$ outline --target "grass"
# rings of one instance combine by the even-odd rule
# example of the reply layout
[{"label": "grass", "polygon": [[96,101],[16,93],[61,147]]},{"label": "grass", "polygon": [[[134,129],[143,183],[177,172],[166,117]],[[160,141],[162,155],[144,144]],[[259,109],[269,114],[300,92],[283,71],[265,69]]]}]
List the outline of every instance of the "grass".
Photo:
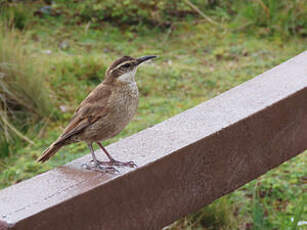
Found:
[{"label": "grass", "polygon": [[[256,76],[305,50],[307,42],[306,37],[296,36],[283,38],[274,33],[265,36],[261,33],[256,35],[243,30],[232,30],[232,22],[225,22],[225,28],[215,27],[203,21],[191,19],[177,23],[172,27],[162,31],[158,27],[150,28],[144,27],[136,32],[105,23],[98,26],[94,23],[86,23],[76,24],[61,15],[57,17],[46,16],[42,18],[29,15],[22,31],[8,31],[1,39],[14,44],[17,38],[17,55],[10,54],[19,70],[29,75],[13,75],[20,77],[31,75],[34,85],[13,83],[18,86],[27,88],[14,92],[14,96],[24,91],[32,95],[25,104],[33,104],[40,122],[38,126],[27,125],[25,129],[19,129],[36,143],[30,146],[20,138],[16,141],[3,145],[7,154],[0,156],[0,189],[14,184],[88,153],[86,144],[77,144],[66,147],[45,164],[38,164],[34,161],[48,145],[57,138],[69,120],[74,110],[83,98],[103,79],[106,68],[113,60],[122,55],[141,56],[147,54],[157,54],[160,58],[138,70],[137,79],[141,94],[138,112],[134,119],[120,135],[106,142],[111,143],[151,126],[213,97]],[[307,157],[304,153],[208,206],[189,216],[177,221],[165,229],[304,229],[296,226],[298,222],[307,218],[301,207],[306,200],[303,196],[306,173],[305,166]],[[39,97],[42,88],[46,95]],[[2,49],[13,45],[1,45]],[[11,53],[16,49],[8,49]],[[42,122],[42,117],[48,118]]]},{"label": "grass", "polygon": [[27,50],[23,48],[23,43],[22,36],[16,31],[10,30],[3,25],[0,34],[0,119],[0,130],[4,132],[0,132],[0,148],[1,152],[0,156],[8,156],[10,151],[11,152],[17,149],[13,147],[13,143],[17,143],[22,140],[32,144],[34,143],[27,137],[23,134],[33,133],[34,130],[38,128],[39,124],[36,123],[44,117],[48,117],[48,114],[53,110],[50,102],[48,89],[42,87],[42,85],[46,85],[44,78],[44,69],[39,65],[38,60],[33,58]]}]

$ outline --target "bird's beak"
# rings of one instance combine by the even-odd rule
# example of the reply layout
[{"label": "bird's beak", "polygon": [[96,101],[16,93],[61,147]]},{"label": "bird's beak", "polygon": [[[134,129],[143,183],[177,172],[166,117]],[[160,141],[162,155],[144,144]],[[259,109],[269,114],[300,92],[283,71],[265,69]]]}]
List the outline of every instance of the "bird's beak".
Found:
[{"label": "bird's beak", "polygon": [[152,55],[148,55],[150,56],[144,56],[136,59],[137,61],[137,65],[138,65],[146,61],[157,57],[158,56]]}]

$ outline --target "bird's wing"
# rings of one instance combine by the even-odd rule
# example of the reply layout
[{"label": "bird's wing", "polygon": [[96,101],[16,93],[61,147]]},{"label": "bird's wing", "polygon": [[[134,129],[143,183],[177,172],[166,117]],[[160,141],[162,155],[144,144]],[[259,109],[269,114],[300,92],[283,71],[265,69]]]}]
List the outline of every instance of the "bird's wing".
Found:
[{"label": "bird's wing", "polygon": [[108,102],[111,94],[111,90],[103,84],[100,84],[84,99],[76,110],[74,115],[67,127],[64,130],[62,134],[57,141],[57,143],[62,142],[66,140],[72,136],[79,133],[83,130],[90,125],[94,123],[100,118],[104,116],[108,113]]}]

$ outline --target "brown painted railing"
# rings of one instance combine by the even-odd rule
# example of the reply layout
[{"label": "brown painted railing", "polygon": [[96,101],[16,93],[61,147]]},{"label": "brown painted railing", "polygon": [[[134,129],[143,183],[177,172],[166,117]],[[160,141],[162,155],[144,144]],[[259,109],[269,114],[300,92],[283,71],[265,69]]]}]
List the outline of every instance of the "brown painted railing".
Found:
[{"label": "brown painted railing", "polygon": [[[103,175],[98,172],[91,172],[80,168],[81,163],[90,159],[88,155],[70,163],[0,191],[0,229],[37,230],[70,230],[74,229],[91,230],[130,230],[158,229],[232,191],[307,149],[307,51],[288,61],[210,100],[150,128],[106,147],[120,160],[136,160],[138,169],[122,169],[119,175]],[[102,159],[104,154],[98,153]]]}]

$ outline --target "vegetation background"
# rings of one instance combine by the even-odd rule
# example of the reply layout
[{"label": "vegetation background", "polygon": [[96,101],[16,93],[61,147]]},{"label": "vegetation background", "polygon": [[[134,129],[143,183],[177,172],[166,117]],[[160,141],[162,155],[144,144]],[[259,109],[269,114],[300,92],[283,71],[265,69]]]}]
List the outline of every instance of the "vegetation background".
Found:
[{"label": "vegetation background", "polygon": [[[138,113],[133,121],[119,136],[107,142],[107,144],[151,126],[172,116],[211,98],[253,77],[306,50],[307,46],[307,5],[305,0],[180,0],[176,1],[160,0],[53,0],[12,1],[0,0],[0,188],[14,184],[88,153],[86,145],[77,144],[66,147],[45,164],[39,164],[34,161],[50,143],[55,140],[69,120],[75,108],[80,102],[104,77],[104,73],[108,65],[116,58],[123,55],[140,56],[147,54],[156,54],[160,56],[155,62],[138,71],[137,80],[141,95]],[[307,201],[306,194],[307,177],[306,164],[307,157],[306,152],[191,215],[177,221],[164,229],[251,229],[255,230],[276,229],[306,229],[307,212],[303,208]]]}]

